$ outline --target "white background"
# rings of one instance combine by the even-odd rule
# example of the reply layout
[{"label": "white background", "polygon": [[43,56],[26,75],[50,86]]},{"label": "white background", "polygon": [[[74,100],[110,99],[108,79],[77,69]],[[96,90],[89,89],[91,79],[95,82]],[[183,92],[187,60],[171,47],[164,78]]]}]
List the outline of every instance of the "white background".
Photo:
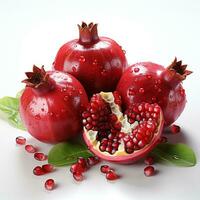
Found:
[{"label": "white background", "polygon": [[[183,133],[172,140],[187,142],[194,149],[199,161],[200,140],[199,123],[200,105],[199,84],[200,72],[200,0],[169,0],[165,1],[157,0],[146,1],[142,0],[106,0],[97,1],[93,0],[78,1],[74,0],[35,0],[31,1],[25,0],[0,0],[0,96],[13,95],[25,86],[19,82],[25,77],[24,72],[31,69],[33,64],[39,65],[43,64],[50,70],[56,53],[61,44],[78,36],[76,24],[84,20],[88,22],[93,21],[99,23],[99,35],[107,36],[113,38],[124,47],[127,57],[130,64],[139,61],[153,61],[167,66],[176,56],[189,66],[194,73],[184,81],[184,86],[187,92],[188,103],[184,112],[177,122],[183,129]],[[159,173],[153,177],[146,178],[143,174],[143,163],[126,166],[115,166],[118,172],[123,175],[121,179],[113,183],[107,182],[104,176],[99,171],[99,166],[90,170],[86,175],[86,180],[79,184],[74,181],[67,167],[57,170],[51,174],[40,177],[32,175],[32,168],[40,163],[34,160],[30,154],[26,153],[24,149],[15,145],[15,137],[19,135],[25,135],[30,143],[38,145],[41,151],[47,153],[51,146],[40,143],[26,133],[10,127],[6,122],[0,120],[0,179],[0,200],[41,200],[50,199],[57,200],[67,199],[71,200],[110,199],[121,200],[148,199],[195,200],[200,199],[200,173],[199,162],[193,168],[181,168],[156,164]],[[54,191],[48,193],[43,187],[43,182],[48,178],[54,178],[58,185]]]}]

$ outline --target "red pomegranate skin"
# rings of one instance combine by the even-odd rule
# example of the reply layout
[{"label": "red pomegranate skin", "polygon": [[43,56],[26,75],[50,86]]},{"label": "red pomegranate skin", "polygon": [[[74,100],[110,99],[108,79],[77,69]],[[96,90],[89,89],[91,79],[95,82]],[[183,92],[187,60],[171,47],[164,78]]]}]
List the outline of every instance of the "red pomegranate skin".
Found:
[{"label": "red pomegranate skin", "polygon": [[[54,61],[53,66],[54,69],[70,73],[80,81],[90,96],[95,93],[103,91],[114,91],[119,80],[127,65],[125,54],[120,46],[113,40],[109,38],[105,37],[98,37],[97,32],[97,26],[98,25],[94,24],[90,32],[89,25],[85,28],[83,24],[81,28],[79,25],[80,38],[68,42],[61,47],[58,52]],[[83,29],[88,31],[85,35]]]},{"label": "red pomegranate skin", "polygon": [[85,91],[82,85],[72,76],[68,74],[62,72],[54,71],[50,71],[46,73],[48,74],[53,85],[53,89],[45,91],[37,89],[30,87],[26,87],[21,97],[20,102],[20,114],[23,122],[29,133],[34,137],[43,142],[48,143],[56,143],[64,141],[77,135],[81,132],[82,128],[81,123],[81,110],[88,104],[88,99]]},{"label": "red pomegranate skin", "polygon": [[[163,111],[165,122],[165,126],[168,126],[174,122],[180,115],[184,109],[186,102],[186,98],[185,91],[182,86],[181,80],[177,77],[177,73],[172,75],[168,69],[160,65],[150,62],[141,62],[135,64],[131,66],[125,71],[118,84],[116,89],[119,93],[126,108],[133,103],[139,103],[144,101],[150,103],[155,103],[155,102],[159,104]],[[189,75],[192,72],[187,71]]]}]

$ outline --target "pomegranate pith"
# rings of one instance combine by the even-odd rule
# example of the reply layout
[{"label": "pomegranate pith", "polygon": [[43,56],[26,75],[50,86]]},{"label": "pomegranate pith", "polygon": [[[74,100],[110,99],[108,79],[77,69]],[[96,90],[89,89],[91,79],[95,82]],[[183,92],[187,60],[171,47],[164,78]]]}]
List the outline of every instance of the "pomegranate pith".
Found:
[{"label": "pomegranate pith", "polygon": [[79,38],[68,42],[61,47],[58,52],[54,61],[53,66],[54,69],[62,71],[67,72],[77,78],[83,85],[89,95],[102,91],[114,91],[119,80],[123,72],[127,65],[125,54],[120,46],[113,40],[109,38],[105,37],[99,37],[98,35],[97,24],[91,23],[87,25],[84,21],[81,26],[78,24],[79,32]]},{"label": "pomegranate pith", "polygon": [[186,98],[185,91],[182,86],[182,81],[185,80],[188,75],[192,73],[192,72],[186,69],[187,65],[183,65],[182,61],[178,61],[175,57],[175,60],[166,68],[160,65],[154,63],[148,62],[143,62],[137,63],[131,66],[125,71],[120,80],[118,84],[116,89],[120,94],[125,107],[127,108],[130,104],[135,103],[147,102],[152,104],[153,103],[157,103],[162,109],[166,126],[168,126],[174,122],[180,115],[184,109],[186,102]]},{"label": "pomegranate pith", "polygon": [[[160,138],[162,132],[163,126],[163,116],[160,107],[156,104],[143,103],[130,105],[123,115],[120,108],[121,102],[119,94],[115,93],[108,92],[108,93],[101,92],[101,93],[93,95],[89,104],[86,111],[84,111],[82,115],[83,119],[84,131],[84,139],[89,149],[97,156],[103,159],[110,161],[124,163],[130,163],[135,161],[139,159],[148,153],[158,142]],[[118,99],[117,101],[114,99]]]}]

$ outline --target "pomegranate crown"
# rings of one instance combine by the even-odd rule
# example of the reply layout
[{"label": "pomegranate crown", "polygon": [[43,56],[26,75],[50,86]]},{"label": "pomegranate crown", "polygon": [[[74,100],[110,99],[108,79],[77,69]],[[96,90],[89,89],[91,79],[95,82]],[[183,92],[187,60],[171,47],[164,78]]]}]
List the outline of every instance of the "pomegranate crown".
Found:
[{"label": "pomegranate crown", "polygon": [[22,82],[26,84],[27,87],[31,87],[35,89],[46,88],[51,88],[48,86],[51,86],[51,82],[49,76],[49,74],[47,74],[44,68],[44,66],[41,67],[41,69],[34,65],[33,66],[33,71],[31,72],[27,72],[25,73],[27,77],[28,78],[22,81]]},{"label": "pomegranate crown", "polygon": [[88,24],[87,24],[84,22],[83,21],[81,25],[78,24],[79,32],[79,42],[82,44],[91,44],[97,42],[99,39],[97,27],[97,24],[92,23],[92,22]]},{"label": "pomegranate crown", "polygon": [[167,68],[172,74],[176,74],[177,76],[181,81],[186,79],[186,77],[192,73],[192,71],[186,70],[187,66],[186,64],[183,65],[181,60],[179,61],[178,62],[176,56],[174,60]]}]

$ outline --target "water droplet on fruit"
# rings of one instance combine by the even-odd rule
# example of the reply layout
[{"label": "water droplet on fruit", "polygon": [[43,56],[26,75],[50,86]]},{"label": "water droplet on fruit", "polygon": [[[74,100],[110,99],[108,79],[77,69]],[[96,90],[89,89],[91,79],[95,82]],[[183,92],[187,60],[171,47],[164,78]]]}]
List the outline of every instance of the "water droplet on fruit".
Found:
[{"label": "water droplet on fruit", "polygon": [[53,116],[53,112],[48,112],[48,115]]},{"label": "water droplet on fruit", "polygon": [[38,120],[40,120],[41,119],[40,115],[35,115],[35,119]]},{"label": "water droplet on fruit", "polygon": [[79,61],[83,63],[85,62],[85,57],[84,56],[80,56]]},{"label": "water droplet on fruit", "polygon": [[147,78],[150,79],[153,77],[151,75],[147,75]]},{"label": "water droplet on fruit", "polygon": [[105,76],[107,75],[107,71],[104,69],[105,70],[101,71],[101,73],[104,77]]},{"label": "water droplet on fruit", "polygon": [[68,101],[69,97],[68,96],[64,96],[64,101]]},{"label": "water droplet on fruit", "polygon": [[83,93],[83,92],[80,88],[78,91],[81,96]]},{"label": "water droplet on fruit", "polygon": [[154,85],[154,87],[157,91],[158,88],[158,85]]},{"label": "water droplet on fruit", "polygon": [[65,87],[61,89],[61,92],[66,92],[67,90],[67,88]]},{"label": "water droplet on fruit", "polygon": [[158,88],[158,92],[161,92],[162,91],[161,88]]},{"label": "water droplet on fruit", "polygon": [[134,72],[137,72],[135,73],[139,72],[140,69],[137,67],[135,67],[134,70]]},{"label": "water droplet on fruit", "polygon": [[138,80],[138,78],[136,78],[135,77],[134,82],[137,82]]},{"label": "water droplet on fruit", "polygon": [[140,88],[139,91],[139,93],[144,93],[144,88]]},{"label": "water droplet on fruit", "polygon": [[91,64],[96,65],[97,65],[97,59],[94,59],[93,63]]}]

